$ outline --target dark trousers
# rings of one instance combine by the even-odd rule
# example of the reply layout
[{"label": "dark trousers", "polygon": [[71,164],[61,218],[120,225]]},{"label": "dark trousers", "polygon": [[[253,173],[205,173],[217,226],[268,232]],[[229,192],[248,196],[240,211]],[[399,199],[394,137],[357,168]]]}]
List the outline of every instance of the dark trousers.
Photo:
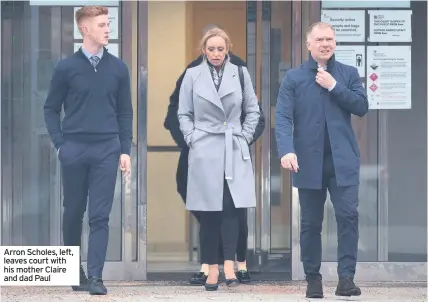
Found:
[{"label": "dark trousers", "polygon": [[85,143],[68,141],[60,147],[59,156],[62,166],[63,188],[64,199],[63,204],[64,209],[63,216],[63,238],[65,246],[81,246],[82,226],[83,219],[89,196],[89,204],[88,213],[90,232],[88,246],[87,269],[88,276],[102,278],[102,273],[106,256],[109,234],[109,218],[113,202],[120,152],[120,143],[118,139],[109,140],[95,143]]},{"label": "dark trousers", "polygon": [[[247,216],[247,209],[240,209],[238,212],[238,217],[239,229],[237,249],[236,251],[237,261],[242,262],[246,261],[248,233]],[[188,148],[182,150],[180,156],[178,165],[176,178],[177,184],[177,190],[181,197],[184,202],[186,201],[188,168],[187,164],[188,158]],[[219,253],[219,263],[224,263],[222,240],[220,240]],[[201,216],[200,212],[192,211],[192,213],[198,222],[201,225]],[[200,241],[200,245],[202,245],[203,237],[204,235],[201,231],[199,234]],[[201,253],[201,264],[206,263],[204,257],[203,253]]]},{"label": "dark trousers", "polygon": [[[246,261],[248,241],[248,236],[247,213],[247,209],[243,208],[238,210],[238,236],[236,252],[236,260],[239,262],[244,262]],[[220,237],[219,246],[219,264],[222,264],[224,262],[223,241]],[[193,211],[193,214],[197,220],[200,225],[201,223],[201,219],[202,215],[201,212],[197,212]],[[200,230],[199,235],[200,244],[202,250],[202,242],[204,242],[204,237],[205,233]],[[201,264],[207,263],[203,253],[201,251]],[[221,238],[221,232],[220,235]]]},{"label": "dark trousers", "polygon": [[354,276],[357,259],[358,241],[359,236],[358,229],[358,186],[337,187],[332,157],[329,155],[324,158],[323,173],[323,188],[319,190],[307,189],[299,189],[299,195],[301,211],[301,224],[300,243],[302,259],[305,273],[308,276],[319,275],[322,257],[322,250],[321,235],[324,212],[324,206],[328,188],[334,209],[337,223],[338,249],[338,273],[339,277]]},{"label": "dark trousers", "polygon": [[221,256],[219,254],[220,246],[222,246],[223,256],[221,260],[226,260],[235,261],[235,257],[237,249],[239,230],[239,216],[244,216],[245,209],[235,207],[229,188],[226,180],[224,181],[223,202],[223,211],[214,211],[198,212],[200,220],[200,239],[202,262],[210,265],[219,264]]}]

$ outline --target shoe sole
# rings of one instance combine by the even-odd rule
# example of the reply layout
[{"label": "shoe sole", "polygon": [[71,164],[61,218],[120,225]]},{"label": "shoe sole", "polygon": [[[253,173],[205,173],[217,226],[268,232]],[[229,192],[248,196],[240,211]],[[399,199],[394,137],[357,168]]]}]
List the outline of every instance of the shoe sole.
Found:
[{"label": "shoe sole", "polygon": [[92,295],[98,296],[99,295],[107,295],[107,292],[96,290],[89,290],[89,294]]},{"label": "shoe sole", "polygon": [[88,291],[89,290],[88,286],[72,286],[72,290],[78,292]]},{"label": "shoe sole", "polygon": [[189,281],[189,284],[193,286],[204,286],[205,284],[205,282],[201,282]]},{"label": "shoe sole", "polygon": [[361,291],[355,290],[351,290],[347,292],[340,292],[336,291],[335,294],[337,296],[349,297],[354,296],[359,296],[361,295]]},{"label": "shoe sole", "polygon": [[322,299],[324,298],[324,295],[322,294],[312,294],[314,295],[309,295],[311,296],[306,295],[306,298]]}]

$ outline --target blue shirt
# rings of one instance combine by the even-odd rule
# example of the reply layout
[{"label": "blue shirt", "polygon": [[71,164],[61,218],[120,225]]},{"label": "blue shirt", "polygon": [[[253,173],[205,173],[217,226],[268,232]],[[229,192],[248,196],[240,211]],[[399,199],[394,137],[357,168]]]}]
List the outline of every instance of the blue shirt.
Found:
[{"label": "blue shirt", "polygon": [[[81,48],[82,51],[89,60],[92,56],[95,56],[94,55],[90,53],[83,48],[83,45]],[[102,57],[104,52],[104,48],[103,47],[99,53],[95,55],[96,56],[101,60]]]}]

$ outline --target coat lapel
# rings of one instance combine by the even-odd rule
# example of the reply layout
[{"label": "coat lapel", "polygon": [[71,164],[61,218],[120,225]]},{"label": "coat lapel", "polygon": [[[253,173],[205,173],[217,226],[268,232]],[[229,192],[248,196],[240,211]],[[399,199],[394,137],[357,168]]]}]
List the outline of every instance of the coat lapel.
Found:
[{"label": "coat lapel", "polygon": [[212,103],[224,111],[219,95],[214,85],[214,84],[211,73],[208,66],[206,62],[201,63],[201,72],[200,77],[202,83],[204,83],[194,92],[197,94],[201,97],[208,101]]},{"label": "coat lapel", "polygon": [[218,94],[220,98],[221,99],[226,96],[236,91],[235,79],[234,78],[238,75],[236,75],[234,70],[232,64],[227,60],[224,67],[223,76],[220,85],[219,89]]}]

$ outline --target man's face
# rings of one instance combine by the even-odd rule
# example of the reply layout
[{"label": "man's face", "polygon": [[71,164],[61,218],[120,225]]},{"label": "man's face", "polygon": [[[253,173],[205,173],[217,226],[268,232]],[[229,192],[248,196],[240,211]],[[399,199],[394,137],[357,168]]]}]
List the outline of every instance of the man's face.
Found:
[{"label": "man's face", "polygon": [[106,46],[108,43],[110,30],[109,26],[109,22],[108,15],[102,15],[84,20],[82,25],[82,29],[84,33],[92,42],[101,46]]},{"label": "man's face", "polygon": [[328,61],[333,55],[336,45],[335,36],[334,32],[331,28],[327,27],[315,27],[310,34],[306,43],[308,49],[311,53],[312,56],[315,61]]}]

